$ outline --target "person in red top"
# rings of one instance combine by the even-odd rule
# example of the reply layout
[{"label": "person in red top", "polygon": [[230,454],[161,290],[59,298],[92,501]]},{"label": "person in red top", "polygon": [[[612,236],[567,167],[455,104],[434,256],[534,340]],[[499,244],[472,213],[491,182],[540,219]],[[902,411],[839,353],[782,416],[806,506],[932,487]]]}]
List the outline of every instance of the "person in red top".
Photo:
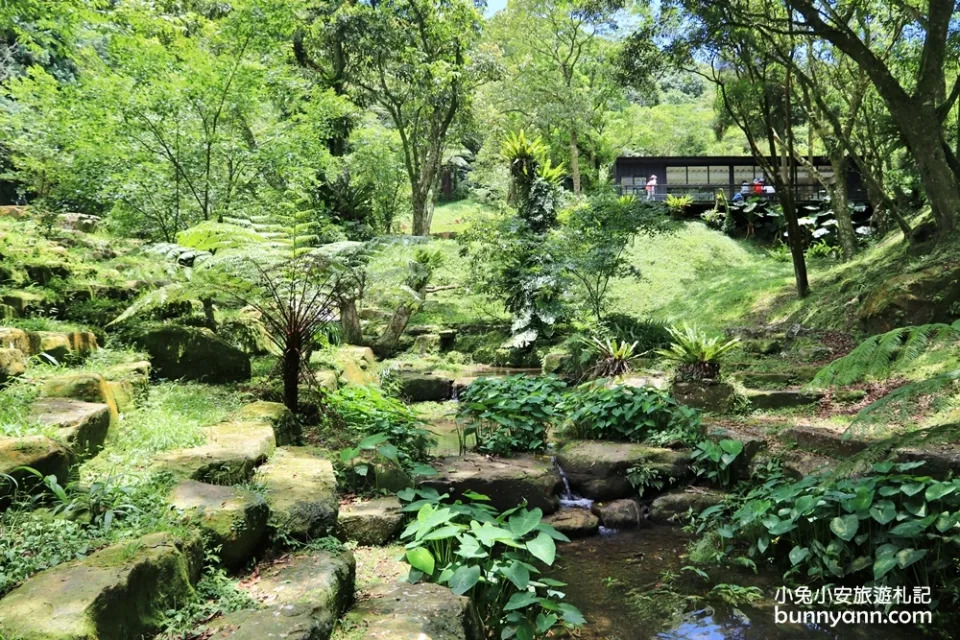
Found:
[{"label": "person in red top", "polygon": [[762,195],[763,191],[763,187],[762,180],[758,178],[754,178],[752,188],[754,194]]},{"label": "person in red top", "polygon": [[654,199],[657,183],[657,175],[652,175],[647,182],[645,187],[647,200],[652,200]]}]

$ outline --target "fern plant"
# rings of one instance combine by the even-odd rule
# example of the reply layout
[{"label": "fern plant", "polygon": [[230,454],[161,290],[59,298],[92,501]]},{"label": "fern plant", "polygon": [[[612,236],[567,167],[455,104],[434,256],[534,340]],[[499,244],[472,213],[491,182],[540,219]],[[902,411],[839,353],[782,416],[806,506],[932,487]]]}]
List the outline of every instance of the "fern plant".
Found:
[{"label": "fern plant", "polygon": [[689,195],[675,196],[669,193],[664,200],[670,214],[676,216],[682,216],[685,212],[693,203],[693,198]]},{"label": "fern plant", "polygon": [[596,337],[590,337],[588,347],[594,354],[594,362],[589,374],[595,378],[607,378],[619,376],[630,372],[642,354],[637,351],[637,341],[630,343],[613,338],[602,340]]},{"label": "fern plant", "polygon": [[719,378],[721,358],[739,344],[739,339],[735,338],[725,341],[716,336],[710,336],[700,329],[688,325],[681,328],[673,327],[667,328],[673,340],[669,348],[656,351],[658,355],[669,361],[677,363],[677,377],[683,379],[703,380]]},{"label": "fern plant", "polygon": [[844,386],[868,379],[882,379],[888,377],[896,371],[902,370],[930,350],[932,345],[941,341],[960,337],[960,320],[952,324],[937,323],[915,326],[902,327],[868,338],[847,355],[834,361],[822,369],[812,380],[811,385],[817,387]]}]

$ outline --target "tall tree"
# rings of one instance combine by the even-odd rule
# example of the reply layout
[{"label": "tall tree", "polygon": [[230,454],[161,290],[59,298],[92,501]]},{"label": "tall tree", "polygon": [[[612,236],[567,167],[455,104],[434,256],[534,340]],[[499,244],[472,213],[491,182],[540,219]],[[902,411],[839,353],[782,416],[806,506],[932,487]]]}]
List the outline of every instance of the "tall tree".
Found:
[{"label": "tall tree", "polygon": [[468,107],[473,90],[489,76],[483,56],[473,57],[470,50],[479,38],[483,18],[470,0],[386,0],[356,7],[362,24],[350,44],[352,81],[362,88],[367,98],[385,111],[399,134],[411,193],[414,235],[428,235],[431,226],[434,194],[439,179],[445,145],[456,120]]}]

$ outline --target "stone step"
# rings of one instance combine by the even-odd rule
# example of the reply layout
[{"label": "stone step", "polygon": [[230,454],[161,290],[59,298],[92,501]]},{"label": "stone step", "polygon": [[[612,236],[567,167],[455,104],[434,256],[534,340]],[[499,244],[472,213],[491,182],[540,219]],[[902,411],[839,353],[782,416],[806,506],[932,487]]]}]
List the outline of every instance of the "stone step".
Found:
[{"label": "stone step", "polygon": [[167,471],[180,478],[225,485],[238,484],[250,480],[256,468],[265,463],[276,447],[273,428],[263,423],[228,422],[203,429],[206,443],[197,447],[173,450],[156,454],[153,470]]},{"label": "stone step", "polygon": [[284,446],[298,443],[301,439],[301,427],[295,415],[282,403],[259,401],[244,406],[240,411],[239,416],[240,420],[248,422],[258,422],[270,425],[274,431],[277,446]]},{"label": "stone step", "polygon": [[450,493],[453,499],[461,498],[465,492],[470,491],[489,496],[491,505],[500,510],[514,507],[526,500],[528,508],[540,508],[545,514],[553,513],[559,506],[558,496],[562,485],[559,473],[550,459],[531,455],[520,455],[510,458],[490,458],[474,453],[469,453],[461,457],[449,457],[438,459],[433,465],[438,471],[437,475],[424,479],[420,484],[437,489],[441,493]]},{"label": "stone step", "polygon": [[285,534],[300,540],[309,540],[329,535],[335,531],[339,508],[336,477],[332,463],[318,452],[308,447],[278,448],[269,461],[257,470],[255,482],[265,488],[272,515],[272,525]]},{"label": "stone step", "polygon": [[960,445],[954,444],[935,444],[924,448],[906,447],[895,450],[895,458],[897,462],[909,462],[924,461],[924,465],[916,469],[913,473],[931,476],[942,479],[951,475],[955,476],[960,475]]},{"label": "stone step", "polygon": [[823,392],[798,389],[768,390],[747,389],[745,395],[754,409],[767,410],[773,410],[798,407],[815,404],[824,398]]},{"label": "stone step", "polygon": [[166,611],[189,600],[201,566],[202,554],[198,542],[184,542],[166,533],[156,533],[108,547],[81,560],[63,564],[33,576],[0,600],[0,636],[22,640],[126,640],[156,633]]},{"label": "stone step", "polygon": [[633,443],[586,440],[578,440],[566,443],[557,454],[557,462],[563,470],[573,490],[584,497],[596,500],[612,500],[634,496],[638,493],[627,478],[627,472],[630,468],[642,465],[656,471],[665,483],[675,483],[691,476],[689,451],[674,450]]},{"label": "stone step", "polygon": [[403,583],[374,592],[371,597],[360,602],[345,616],[342,625],[352,640],[482,640],[481,627],[475,610],[469,598],[455,595],[447,588],[441,585],[425,583],[417,584]]},{"label": "stone step", "polygon": [[844,439],[844,431],[826,426],[820,426],[809,424],[790,426],[779,433],[780,440],[795,442],[799,448],[834,457],[844,457],[853,455],[866,449],[872,443],[860,438],[855,438]]},{"label": "stone step", "polygon": [[229,569],[235,569],[245,564],[253,555],[265,535],[269,516],[269,508],[262,498],[248,490],[200,482],[193,480],[184,480],[172,488],[169,500],[171,505],[179,512],[183,520],[198,527],[214,547],[219,547],[218,553],[223,565]]},{"label": "stone step", "polygon": [[19,349],[27,357],[33,356],[45,353],[59,362],[69,357],[83,358],[99,348],[94,333],[81,331],[73,332],[27,331],[21,329],[8,327],[0,327],[0,347]]},{"label": "stone step", "polygon": [[258,566],[256,573],[258,578],[247,585],[247,591],[265,608],[231,613],[209,625],[212,639],[261,640],[272,638],[312,640],[329,638],[336,622],[353,601],[356,570],[356,563],[352,553],[345,550],[340,552],[314,551],[298,552]]},{"label": "stone step", "polygon": [[0,346],[0,385],[4,385],[16,378],[21,376],[25,373],[27,361],[23,352],[16,348]]},{"label": "stone step", "polygon": [[42,394],[49,398],[70,398],[90,403],[104,404],[108,407],[111,424],[116,424],[119,417],[119,411],[111,388],[103,376],[97,373],[87,372],[66,375],[48,379],[42,386]]},{"label": "stone step", "polygon": [[74,460],[72,452],[62,444],[42,435],[32,435],[23,437],[0,437],[0,508],[5,508],[11,496],[18,492],[32,493],[43,487],[41,481],[23,468],[31,468],[46,476],[55,476],[60,485],[65,485],[69,476],[70,468]]},{"label": "stone step", "polygon": [[91,402],[61,397],[39,398],[31,407],[31,417],[41,424],[56,427],[57,437],[71,448],[78,459],[84,460],[96,454],[102,447],[107,435],[111,422],[111,414],[109,405],[103,403]]},{"label": "stone step", "polygon": [[385,545],[399,535],[404,523],[404,515],[401,510],[402,506],[397,497],[384,497],[357,503],[347,503],[340,507],[337,522],[337,534],[340,539],[355,542],[364,546],[378,546]]}]

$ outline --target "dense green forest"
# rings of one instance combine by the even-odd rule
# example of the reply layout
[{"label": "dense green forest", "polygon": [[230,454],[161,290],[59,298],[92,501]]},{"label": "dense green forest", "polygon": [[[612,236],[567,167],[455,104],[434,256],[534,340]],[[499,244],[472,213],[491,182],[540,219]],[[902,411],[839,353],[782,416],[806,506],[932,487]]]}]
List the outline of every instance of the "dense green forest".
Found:
[{"label": "dense green forest", "polygon": [[376,639],[443,640],[957,637],[960,587],[960,3],[950,0],[662,0],[650,4],[609,0],[0,0],[0,640]]}]

